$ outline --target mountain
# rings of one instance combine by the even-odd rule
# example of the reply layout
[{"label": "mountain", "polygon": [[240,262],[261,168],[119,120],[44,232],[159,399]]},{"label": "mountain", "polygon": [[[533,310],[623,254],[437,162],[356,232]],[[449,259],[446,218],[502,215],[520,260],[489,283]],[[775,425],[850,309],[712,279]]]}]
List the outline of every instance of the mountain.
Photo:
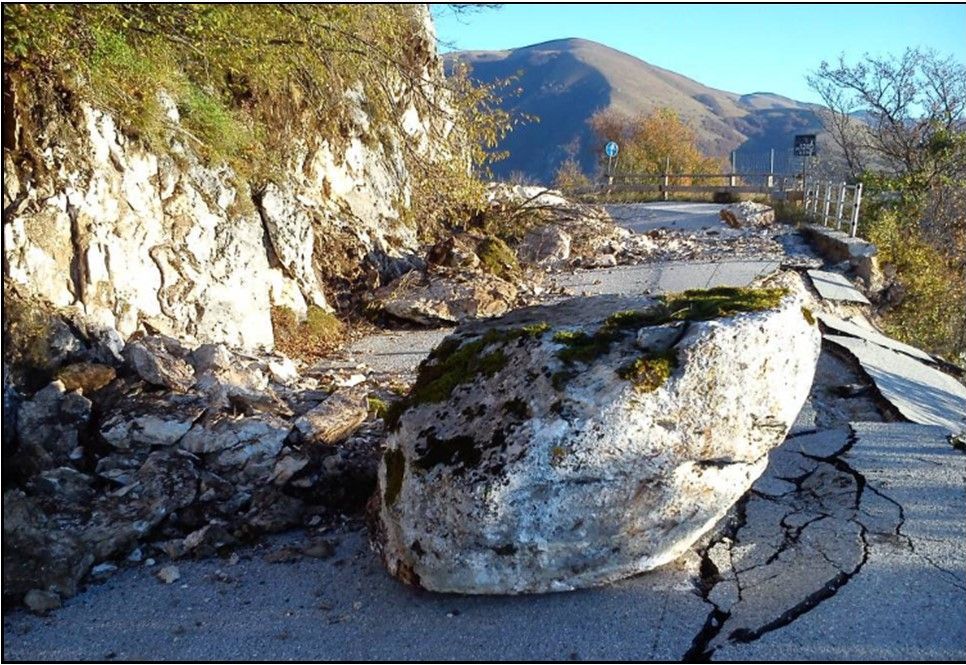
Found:
[{"label": "mountain", "polygon": [[589,40],[569,38],[508,50],[451,52],[445,56],[448,67],[461,60],[472,67],[471,77],[485,84],[516,75],[521,95],[504,97],[505,108],[537,116],[541,121],[516,128],[501,146],[510,152],[509,158],[494,165],[495,175],[505,178],[518,171],[537,181],[550,182],[559,164],[573,154],[587,173],[594,170],[600,150],[587,122],[596,111],[608,108],[630,114],[645,113],[664,107],[672,109],[697,132],[699,147],[708,155],[725,155],[735,149],[755,162],[755,168],[767,167],[767,152],[774,147],[779,162],[789,161],[793,134],[820,132],[821,126],[815,106],[763,91],[742,95],[711,88],[679,74],[648,63],[626,53]]}]

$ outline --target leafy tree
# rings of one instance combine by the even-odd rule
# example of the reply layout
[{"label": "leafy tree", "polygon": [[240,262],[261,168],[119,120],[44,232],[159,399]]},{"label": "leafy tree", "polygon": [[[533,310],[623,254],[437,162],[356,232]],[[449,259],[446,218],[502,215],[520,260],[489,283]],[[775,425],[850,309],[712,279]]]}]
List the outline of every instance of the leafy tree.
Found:
[{"label": "leafy tree", "polygon": [[587,187],[591,185],[591,180],[582,171],[577,161],[573,158],[569,158],[562,162],[555,175],[554,186],[564,192],[572,192],[583,187]]},{"label": "leafy tree", "polygon": [[[720,173],[723,166],[718,159],[705,156],[698,150],[696,136],[693,129],[683,122],[677,114],[668,109],[660,109],[650,114],[631,117],[612,110],[606,110],[596,113],[589,122],[600,142],[615,141],[621,146],[615,172],[655,174],[664,172],[667,165],[671,174]],[[678,184],[689,184],[687,179],[677,179]]]},{"label": "leafy tree", "polygon": [[931,50],[908,49],[896,57],[865,56],[853,64],[840,57],[834,65],[824,61],[808,80],[825,102],[824,124],[843,153],[853,176],[865,183],[868,196],[862,219],[862,232],[880,245],[883,260],[893,264],[901,287],[885,315],[891,333],[941,353],[966,360],[966,232],[966,67],[951,58],[943,58]]}]

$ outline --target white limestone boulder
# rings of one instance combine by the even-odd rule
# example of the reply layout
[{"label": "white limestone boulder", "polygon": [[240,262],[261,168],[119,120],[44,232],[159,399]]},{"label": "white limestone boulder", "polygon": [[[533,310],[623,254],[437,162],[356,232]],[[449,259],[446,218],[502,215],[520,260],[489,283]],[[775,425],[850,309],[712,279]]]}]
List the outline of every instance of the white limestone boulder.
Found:
[{"label": "white limestone boulder", "polygon": [[820,346],[820,334],[804,307],[800,278],[787,274],[772,283],[772,291],[719,289],[688,293],[661,300],[612,296],[574,299],[557,305],[524,309],[495,320],[464,325],[442,343],[423,365],[410,395],[387,416],[387,449],[379,469],[378,509],[374,508],[373,543],[393,576],[433,591],[471,593],[526,593],[568,590],[617,580],[671,562],[720,519],[766,467],[768,452],[782,441],[809,393]]},{"label": "white limestone boulder", "polygon": [[512,283],[486,272],[466,272],[438,269],[431,272],[412,271],[373,293],[373,303],[384,312],[394,317],[421,325],[436,326],[503,315],[512,308],[519,292]]},{"label": "white limestone boulder", "polygon": [[721,209],[720,216],[725,223],[734,228],[765,228],[774,225],[775,215],[773,208],[767,205],[750,201],[744,201],[728,205]]},{"label": "white limestone boulder", "polygon": [[571,236],[557,225],[548,224],[536,227],[526,233],[516,250],[517,254],[521,261],[534,264],[543,267],[555,267],[567,261],[571,254]]}]

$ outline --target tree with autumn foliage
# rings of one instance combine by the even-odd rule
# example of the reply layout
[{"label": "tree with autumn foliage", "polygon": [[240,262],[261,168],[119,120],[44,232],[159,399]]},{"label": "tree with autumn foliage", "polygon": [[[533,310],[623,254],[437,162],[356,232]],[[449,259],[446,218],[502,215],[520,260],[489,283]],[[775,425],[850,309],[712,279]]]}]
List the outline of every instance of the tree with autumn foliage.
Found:
[{"label": "tree with autumn foliage", "polygon": [[[641,114],[633,117],[613,110],[600,111],[591,118],[590,124],[600,143],[615,141],[621,148],[615,169],[615,173],[663,173],[668,165],[670,174],[715,173],[722,172],[723,165],[719,159],[703,155],[697,146],[696,134],[676,113],[668,109],[659,109],[649,114]],[[676,184],[691,184],[685,179],[677,179]]]}]

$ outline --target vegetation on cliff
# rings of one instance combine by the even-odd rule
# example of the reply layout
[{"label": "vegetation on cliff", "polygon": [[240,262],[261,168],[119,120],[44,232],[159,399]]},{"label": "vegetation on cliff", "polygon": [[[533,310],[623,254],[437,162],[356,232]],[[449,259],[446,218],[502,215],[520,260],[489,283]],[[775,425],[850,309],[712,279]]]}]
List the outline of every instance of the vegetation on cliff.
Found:
[{"label": "vegetation on cliff", "polygon": [[823,62],[808,81],[825,102],[824,122],[842,154],[849,176],[864,183],[866,192],[860,232],[878,245],[883,266],[895,273],[894,286],[889,288],[882,312],[888,333],[951,359],[966,359],[966,128],[966,66],[928,50],[908,49],[898,57],[871,57],[848,63],[842,56],[835,63]]},{"label": "vegetation on cliff", "polygon": [[[492,149],[510,126],[510,116],[497,108],[493,89],[473,86],[461,71],[444,80],[423,12],[410,5],[290,4],[250,5],[213,4],[4,4],[4,45],[5,131],[14,112],[22,122],[54,109],[69,115],[83,102],[112,113],[125,133],[157,152],[166,151],[173,135],[211,162],[227,162],[254,185],[275,175],[296,142],[340,144],[351,132],[351,117],[361,109],[368,118],[367,142],[390,144],[402,135],[406,162],[413,179],[412,222],[421,225],[445,220],[446,216],[471,214],[482,205],[482,188],[475,175],[493,156]],[[410,131],[403,117],[413,107],[422,117],[435,116],[440,122],[428,123],[428,148],[407,144]],[[5,137],[5,147],[15,146],[28,163],[37,145],[34,129],[24,127],[18,136]],[[175,122],[165,96],[175,104],[180,120]]]}]

